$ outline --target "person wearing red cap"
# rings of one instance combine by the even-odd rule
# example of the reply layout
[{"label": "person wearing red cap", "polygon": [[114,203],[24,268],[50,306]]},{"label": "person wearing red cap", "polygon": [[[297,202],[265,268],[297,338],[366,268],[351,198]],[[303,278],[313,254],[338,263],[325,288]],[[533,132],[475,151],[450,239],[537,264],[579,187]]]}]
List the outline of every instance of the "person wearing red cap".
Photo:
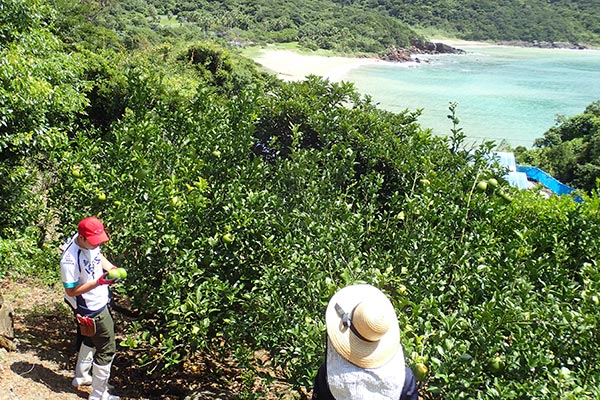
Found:
[{"label": "person wearing red cap", "polygon": [[62,280],[65,291],[65,300],[72,308],[78,322],[78,357],[75,369],[75,377],[72,382],[73,386],[92,385],[92,391],[88,400],[118,400],[120,397],[108,394],[108,382],[110,371],[116,348],[114,322],[108,307],[109,299],[109,285],[116,281],[107,279],[107,272],[116,267],[101,254],[100,245],[110,240],[103,225],[98,218],[91,216],[81,220],[78,225],[78,230],[65,244],[60,263]]}]

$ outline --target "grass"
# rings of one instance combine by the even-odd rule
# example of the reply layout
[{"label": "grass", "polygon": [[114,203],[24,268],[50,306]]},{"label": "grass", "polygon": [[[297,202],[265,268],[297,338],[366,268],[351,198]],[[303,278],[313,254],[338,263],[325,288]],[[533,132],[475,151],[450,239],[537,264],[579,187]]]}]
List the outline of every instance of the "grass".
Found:
[{"label": "grass", "polygon": [[176,18],[167,16],[168,15],[159,15],[159,20],[161,21],[158,23],[162,26],[171,27],[180,25],[180,23]]},{"label": "grass", "polygon": [[240,54],[245,57],[251,59],[257,57],[262,50],[286,50],[295,52],[300,54],[307,55],[327,56],[331,57],[336,56],[347,57],[351,57],[360,55],[364,56],[364,53],[356,54],[337,52],[330,50],[319,49],[317,50],[311,50],[301,46],[298,42],[290,42],[286,43],[275,43],[264,45],[251,46],[241,49]]}]

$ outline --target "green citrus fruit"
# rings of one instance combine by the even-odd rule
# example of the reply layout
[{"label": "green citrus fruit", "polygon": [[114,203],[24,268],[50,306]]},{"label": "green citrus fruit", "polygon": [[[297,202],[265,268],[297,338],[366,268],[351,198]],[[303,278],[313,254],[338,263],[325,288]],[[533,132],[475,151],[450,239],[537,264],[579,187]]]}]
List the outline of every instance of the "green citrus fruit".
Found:
[{"label": "green citrus fruit", "polygon": [[118,274],[120,278],[121,279],[125,279],[127,276],[127,271],[123,268],[119,267],[118,269],[117,267]]},{"label": "green citrus fruit", "polygon": [[114,268],[116,269],[110,269],[112,270],[108,271],[107,278],[111,280],[118,279],[120,278],[120,274],[119,273],[118,268]]},{"label": "green citrus fruit", "polygon": [[223,235],[222,238],[225,243],[232,243],[234,241],[234,237],[231,233],[227,233]]},{"label": "green citrus fruit", "polygon": [[415,366],[414,372],[415,376],[418,381],[423,381],[425,380],[427,376],[428,370],[427,366],[423,363],[417,363]]},{"label": "green citrus fruit", "polygon": [[490,178],[487,182],[489,188],[492,190],[496,189],[498,186],[498,181],[494,178]]},{"label": "green citrus fruit", "polygon": [[490,372],[494,374],[497,374],[502,372],[504,368],[504,363],[501,357],[495,356],[497,357],[490,358],[487,363],[487,367]]},{"label": "green citrus fruit", "polygon": [[82,171],[81,173],[80,167],[76,166],[72,166],[74,167],[71,167],[71,173],[73,177],[77,178],[81,178],[82,176]]},{"label": "green citrus fruit", "polygon": [[488,184],[486,181],[481,181],[477,183],[476,189],[480,192],[484,192],[487,190]]}]

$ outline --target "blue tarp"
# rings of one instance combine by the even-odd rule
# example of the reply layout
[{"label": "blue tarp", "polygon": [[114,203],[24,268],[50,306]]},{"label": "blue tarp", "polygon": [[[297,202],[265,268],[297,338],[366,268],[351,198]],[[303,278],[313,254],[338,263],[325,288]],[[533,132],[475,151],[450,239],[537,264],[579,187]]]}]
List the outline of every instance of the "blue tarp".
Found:
[{"label": "blue tarp", "polygon": [[[575,189],[569,186],[564,184],[542,170],[536,167],[528,166],[518,166],[517,170],[526,174],[529,179],[539,182],[556,194],[561,195],[565,194],[569,194],[575,191]],[[574,196],[574,200],[579,203],[583,201],[582,196]]]},{"label": "blue tarp", "polygon": [[568,194],[574,191],[575,189],[564,184],[559,181],[550,175],[540,169],[536,167],[528,166],[518,166],[517,169],[518,172],[524,172],[528,178],[539,182],[549,189],[553,192],[560,195],[564,194]]},{"label": "blue tarp", "polygon": [[[570,194],[576,189],[562,183],[547,173],[537,167],[517,165],[514,153],[510,152],[495,152],[492,157],[502,166],[508,170],[503,177],[510,185],[519,189],[528,189],[533,186],[529,181],[537,181],[555,194],[559,195]],[[581,202],[584,200],[579,196],[574,196],[575,202]]]}]

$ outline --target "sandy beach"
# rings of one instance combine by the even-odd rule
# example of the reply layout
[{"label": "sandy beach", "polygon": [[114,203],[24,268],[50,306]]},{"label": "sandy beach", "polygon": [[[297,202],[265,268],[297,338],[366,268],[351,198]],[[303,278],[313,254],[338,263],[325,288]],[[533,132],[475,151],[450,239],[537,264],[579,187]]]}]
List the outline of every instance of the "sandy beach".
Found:
[{"label": "sandy beach", "polygon": [[[253,57],[254,61],[260,64],[267,70],[275,74],[281,79],[285,81],[295,81],[304,80],[309,74],[320,76],[328,79],[333,82],[338,82],[344,79],[347,73],[353,69],[363,66],[376,64],[387,63],[398,66],[408,67],[417,63],[415,62],[396,63],[373,58],[368,58],[313,55],[302,54],[290,50],[272,49],[263,49],[259,51],[258,55]],[[457,48],[472,46],[486,46],[491,44],[480,42],[474,42],[459,40],[443,39],[435,40],[434,38],[433,42],[441,42]]]},{"label": "sandy beach", "polygon": [[333,56],[307,55],[288,50],[262,49],[259,53],[253,60],[261,65],[269,71],[274,73],[281,79],[285,81],[296,81],[303,80],[309,75],[315,75],[323,77],[333,82],[339,82],[351,70],[360,66],[387,63],[385,61],[374,58],[358,58]]}]

